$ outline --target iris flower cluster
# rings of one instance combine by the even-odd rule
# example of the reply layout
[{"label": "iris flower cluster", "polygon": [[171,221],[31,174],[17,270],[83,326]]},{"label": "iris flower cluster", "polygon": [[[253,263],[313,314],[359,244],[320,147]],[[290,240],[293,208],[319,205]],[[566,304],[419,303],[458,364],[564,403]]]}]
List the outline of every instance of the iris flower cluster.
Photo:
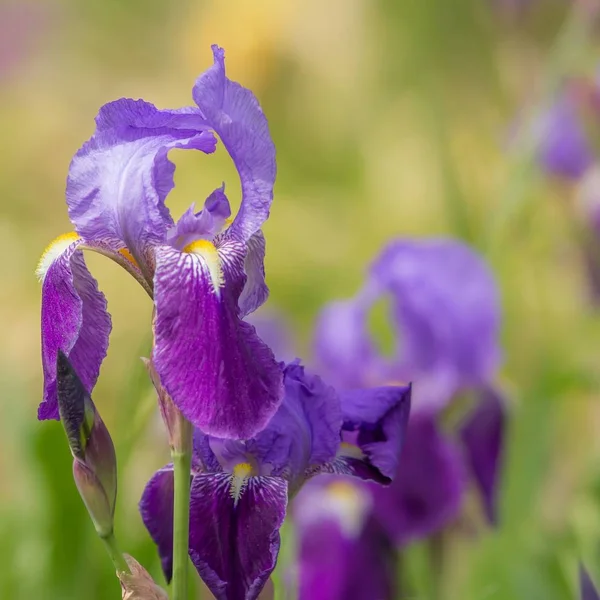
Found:
[{"label": "iris flower cluster", "polygon": [[[276,564],[287,503],[307,481],[322,473],[343,474],[387,486],[398,471],[399,458],[410,409],[411,387],[383,381],[378,388],[365,385],[339,391],[303,367],[299,360],[281,364],[245,318],[268,299],[264,265],[265,241],[260,228],[269,215],[276,172],[275,150],[265,117],[254,94],[226,77],[223,49],[213,45],[214,64],[198,78],[191,92],[195,106],[163,111],[142,100],[121,99],[100,108],[94,134],[75,155],[69,169],[66,192],[68,210],[75,232],[60,236],[45,251],[37,268],[42,287],[41,329],[44,390],[38,413],[39,419],[62,419],[74,457],[74,477],[99,533],[115,556],[111,525],[116,493],[116,466],[113,445],[90,397],[108,348],[111,323],[106,301],[85,263],[83,250],[95,251],[116,261],[138,281],[154,303],[152,353],[146,362],[173,445],[178,443],[177,414],[194,430],[189,505],[189,556],[205,583],[218,600],[252,600],[258,597]],[[193,205],[175,222],[164,202],[174,185],[174,165],[167,156],[171,149],[196,150],[209,155],[215,150],[218,136],[240,174],[242,196],[239,210],[233,218],[224,186],[216,187],[199,210]],[[169,464],[153,475],[139,503],[143,520],[158,548],[166,578],[170,579],[173,570],[174,468]],[[136,597],[131,582],[136,565],[131,574],[121,577],[125,597]]]},{"label": "iris flower cluster", "polygon": [[[482,513],[492,525],[498,520],[497,493],[501,470],[507,414],[504,398],[496,379],[501,360],[498,336],[500,325],[499,293],[490,269],[475,252],[462,243],[448,239],[396,239],[387,245],[369,268],[364,285],[353,298],[330,303],[322,309],[315,331],[315,362],[331,382],[346,393],[369,386],[412,380],[412,407],[401,456],[392,484],[385,488],[335,475],[309,483],[292,505],[298,526],[298,580],[300,599],[345,600],[391,599],[397,597],[396,580],[397,551],[411,542],[435,535],[460,517],[470,487],[478,491]],[[389,310],[386,326],[392,334],[393,348],[385,353],[370,329],[371,311],[384,300]],[[257,321],[260,330],[268,337],[271,331]],[[358,563],[370,564],[368,569],[357,570]]]}]

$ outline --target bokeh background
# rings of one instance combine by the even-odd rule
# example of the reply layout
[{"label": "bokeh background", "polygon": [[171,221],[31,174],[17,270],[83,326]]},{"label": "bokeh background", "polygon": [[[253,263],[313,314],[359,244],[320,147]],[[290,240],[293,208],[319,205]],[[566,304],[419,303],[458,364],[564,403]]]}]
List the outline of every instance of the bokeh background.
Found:
[{"label": "bokeh background", "polygon": [[[33,271],[45,244],[70,228],[63,197],[69,159],[91,133],[98,106],[120,96],[142,97],[162,107],[189,105],[193,79],[211,63],[210,43],[225,46],[230,77],[255,90],[268,117],[278,152],[278,177],[271,217],[265,227],[270,307],[286,320],[299,346],[309,358],[315,316],[326,301],[354,293],[366,268],[384,242],[395,236],[451,235],[466,240],[487,256],[497,276],[503,300],[503,382],[512,410],[498,530],[460,533],[443,571],[441,594],[449,600],[575,599],[578,561],[583,558],[594,576],[600,573],[600,368],[600,313],[590,300],[570,187],[539,172],[526,136],[514,136],[515,126],[542,111],[562,75],[592,73],[600,57],[597,30],[573,20],[573,4],[566,0],[227,0],[85,0],[2,0],[0,7],[0,303],[0,333],[0,598],[54,600],[118,598],[120,590],[71,479],[71,458],[60,424],[35,419],[42,388],[39,335],[40,288]],[[122,545],[163,582],[154,549],[135,507],[147,479],[168,460],[166,439],[156,415],[155,400],[139,358],[149,355],[151,304],[135,282],[112,262],[90,255],[87,262],[107,296],[113,320],[112,343],[93,397],[115,439],[121,472],[116,529]],[[212,157],[174,152],[177,185],[168,202],[175,217],[225,180],[234,203],[240,199],[236,174],[222,148]],[[408,550],[416,598],[428,598],[428,565],[418,544]]]}]

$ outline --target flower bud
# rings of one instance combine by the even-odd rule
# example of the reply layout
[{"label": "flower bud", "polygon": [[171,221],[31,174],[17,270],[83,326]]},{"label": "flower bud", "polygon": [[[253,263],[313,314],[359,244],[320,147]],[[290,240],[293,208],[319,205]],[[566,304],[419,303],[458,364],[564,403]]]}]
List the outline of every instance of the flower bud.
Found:
[{"label": "flower bud", "polygon": [[74,480],[99,535],[104,538],[112,532],[117,489],[117,470],[114,446],[109,433],[94,405],[91,398],[65,354],[60,350],[57,359],[57,381],[59,412],[74,459],[73,470]]}]

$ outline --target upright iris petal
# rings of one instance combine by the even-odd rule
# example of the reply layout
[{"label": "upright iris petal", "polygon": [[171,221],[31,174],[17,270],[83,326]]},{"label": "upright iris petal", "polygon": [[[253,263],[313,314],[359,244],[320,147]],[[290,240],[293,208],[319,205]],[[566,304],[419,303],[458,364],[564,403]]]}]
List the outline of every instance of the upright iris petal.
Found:
[{"label": "upright iris petal", "polygon": [[174,186],[173,177],[175,166],[166,157],[171,148],[193,148],[208,153],[215,151],[216,140],[201,116],[184,111],[162,111],[141,100],[121,99],[103,106],[96,119],[96,132],[77,153],[71,163],[66,192],[70,218],[79,234],[87,240],[99,240],[127,247],[141,265],[147,261],[148,245],[163,243],[172,219],[164,203],[166,197]]},{"label": "upright iris petal", "polygon": [[444,391],[451,394],[460,386],[476,385],[489,380],[498,366],[500,355],[497,339],[500,327],[498,293],[491,271],[481,258],[463,243],[442,239],[422,241],[417,240],[392,242],[382,253],[372,268],[372,276],[392,294],[394,314],[403,342],[399,363],[399,369],[415,382],[417,391],[426,379],[440,378],[445,383],[454,384],[454,389],[441,390],[433,384],[436,395],[426,399],[434,404],[443,400]]},{"label": "upright iris petal", "polygon": [[228,79],[225,74],[224,51],[217,46],[213,45],[214,65],[198,78],[193,90],[193,97],[207,123],[217,133],[234,162],[240,175],[242,191],[242,203],[231,227],[232,235],[246,241],[257,231],[268,217],[273,195],[273,189],[276,173],[275,148],[270,135],[267,120],[256,98],[251,91]]},{"label": "upright iris petal", "polygon": [[335,301],[324,307],[320,314],[315,333],[315,350],[320,362],[326,369],[328,374],[336,384],[345,387],[358,387],[369,384],[376,376],[380,360],[368,330],[367,317],[373,300],[371,294],[360,293],[356,298],[346,301]]},{"label": "upright iris petal", "polygon": [[[322,311],[316,334],[318,356],[332,373],[343,379],[345,387],[357,387],[394,380],[414,381],[415,408],[442,408],[461,387],[480,384],[490,379],[498,365],[500,354],[498,345],[499,317],[498,292],[491,273],[481,258],[461,242],[441,240],[396,240],[384,249],[372,266],[365,287],[354,299],[341,303],[333,303]],[[396,354],[392,359],[375,355],[373,342],[367,326],[368,311],[373,302],[383,295],[388,295],[392,301],[392,315],[399,339]]]},{"label": "upright iris petal", "polygon": [[88,393],[94,386],[99,374],[100,366],[107,352],[111,321],[106,309],[105,296],[98,290],[97,283],[86,267],[76,236],[65,236],[50,246],[40,262],[39,276],[43,278],[41,319],[42,327],[42,359],[44,374],[44,396],[38,410],[38,419],[59,419],[56,377],[57,353],[61,350],[69,357]]}]

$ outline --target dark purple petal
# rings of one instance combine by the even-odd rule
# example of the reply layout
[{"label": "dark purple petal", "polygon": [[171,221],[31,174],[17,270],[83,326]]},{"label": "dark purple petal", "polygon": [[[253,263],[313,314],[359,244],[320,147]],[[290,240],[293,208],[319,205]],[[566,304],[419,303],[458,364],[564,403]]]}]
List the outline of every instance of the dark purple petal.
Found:
[{"label": "dark purple petal", "polygon": [[71,163],[66,192],[69,215],[79,234],[90,241],[101,240],[116,245],[127,246],[140,264],[144,263],[145,247],[150,244],[164,243],[168,228],[172,225],[172,219],[165,205],[165,198],[174,185],[173,178],[175,167],[166,157],[171,148],[196,149],[209,153],[214,151],[216,140],[200,116],[184,111],[160,111],[150,104],[140,100],[121,99],[103,106],[96,119],[97,128],[93,136],[77,153]]},{"label": "dark purple petal", "polygon": [[243,317],[253,312],[263,304],[268,299],[269,291],[265,281],[265,270],[264,266],[265,250],[265,239],[262,231],[258,231],[250,237],[247,243],[247,251],[244,263],[244,270],[247,276],[246,283],[240,296],[238,303],[241,316]]},{"label": "dark purple petal", "polygon": [[205,202],[203,210],[196,213],[194,204],[183,214],[175,225],[167,233],[167,243],[177,249],[182,250],[189,244],[200,239],[212,240],[224,227],[231,213],[229,202],[224,192],[224,186],[214,190]]},{"label": "dark purple petal", "polygon": [[579,571],[580,589],[580,596],[581,600],[600,600],[600,596],[597,591],[594,584],[587,571],[581,564]]},{"label": "dark purple petal", "polygon": [[236,505],[230,493],[231,479],[226,473],[195,476],[192,484],[190,510],[190,556],[200,575],[217,600],[256,600],[275,566],[280,544],[279,530],[285,517],[287,501],[287,485],[284,479],[273,477],[252,477],[247,480],[246,486]]},{"label": "dark purple petal", "polygon": [[264,429],[248,442],[247,446],[249,451],[259,463],[271,465],[273,475],[284,475],[294,482],[310,467],[316,467],[333,459],[340,442],[340,434],[342,419],[339,398],[334,388],[325,384],[321,378],[308,372],[296,361],[286,366],[284,370],[284,381],[285,393],[283,401],[277,412]]},{"label": "dark purple petal", "polygon": [[77,249],[78,243],[71,237],[62,241],[58,240],[50,246],[41,261],[40,266],[49,255],[59,252],[43,274],[41,317],[42,337],[41,341],[44,378],[44,393],[43,400],[38,409],[38,419],[59,419],[56,378],[57,351],[62,350],[69,359],[87,391],[91,392],[97,380],[101,364],[107,352],[111,323],[104,295],[98,289],[97,283],[85,265],[82,252]]},{"label": "dark purple petal", "polygon": [[280,405],[282,397],[282,373],[270,350],[258,337],[252,326],[239,319],[237,303],[245,278],[243,271],[244,248],[236,242],[226,242],[217,251],[211,243],[205,241],[202,247],[189,253],[182,253],[165,246],[156,249],[155,301],[156,307],[154,362],[164,387],[185,416],[204,433],[223,438],[249,439],[264,427]]},{"label": "dark purple petal", "polygon": [[415,381],[414,395],[418,402],[415,407],[440,407],[449,401],[458,388],[485,382],[492,376],[499,363],[500,353],[498,342],[500,315],[498,292],[492,273],[482,258],[467,246],[457,241],[446,239],[397,240],[386,247],[372,267],[372,277],[381,287],[392,294],[395,316],[402,341],[402,351],[396,371],[401,379]]},{"label": "dark purple petal", "polygon": [[221,139],[225,147],[233,159],[241,180],[242,198],[240,209],[230,229],[234,235],[246,241],[259,230],[262,224],[268,217],[273,195],[273,189],[276,173],[275,148],[269,132],[267,120],[256,98],[251,92],[235,82],[230,81],[225,75],[224,50],[213,44],[214,65],[198,78],[193,90],[193,97],[207,121]]},{"label": "dark purple petal", "polygon": [[543,167],[553,174],[577,180],[593,162],[593,154],[591,146],[573,100],[565,95],[550,108],[537,125],[539,138],[539,157]]},{"label": "dark purple petal", "polygon": [[374,366],[378,358],[376,350],[368,330],[367,315],[371,305],[371,298],[360,294],[356,299],[349,301],[338,301],[330,303],[324,308],[319,316],[315,331],[315,352],[328,377],[337,387],[359,387],[370,385],[376,377]]},{"label": "dark purple petal", "polygon": [[373,486],[375,509],[379,517],[399,544],[404,544],[412,540],[428,536],[441,528],[457,515],[460,507],[466,479],[460,451],[439,430],[433,419],[419,415],[412,415],[408,426],[398,472],[392,484],[388,487]]},{"label": "dark purple petal", "polygon": [[168,465],[155,473],[146,486],[139,504],[139,508],[142,519],[153,540],[157,545],[163,571],[168,583],[171,579],[173,556],[173,519],[174,481],[172,465]]},{"label": "dark purple petal", "polygon": [[460,434],[466,450],[466,459],[482,497],[484,507],[488,520],[495,525],[497,521],[497,493],[501,471],[507,417],[503,400],[497,392],[489,387],[479,392],[480,397],[477,405],[461,428]]},{"label": "dark purple petal", "polygon": [[342,440],[358,448],[364,456],[364,460],[379,471],[386,478],[393,479],[398,470],[401,449],[409,417],[411,400],[411,386],[404,387],[385,387],[344,391],[340,393],[344,429]]},{"label": "dark purple petal", "polygon": [[393,543],[386,535],[384,529],[370,514],[371,494],[365,485],[347,478],[323,476],[311,481],[301,490],[292,505],[299,549],[298,562],[299,600],[391,600],[396,597],[394,593],[396,554]]}]

